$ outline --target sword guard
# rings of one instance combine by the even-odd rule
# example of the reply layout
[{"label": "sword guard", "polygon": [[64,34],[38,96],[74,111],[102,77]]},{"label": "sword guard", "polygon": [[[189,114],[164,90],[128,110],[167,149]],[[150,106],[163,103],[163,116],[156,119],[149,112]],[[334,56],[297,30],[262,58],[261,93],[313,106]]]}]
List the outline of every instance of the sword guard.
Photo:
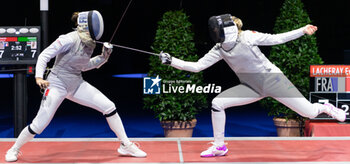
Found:
[{"label": "sword guard", "polygon": [[113,45],[107,42],[105,42],[104,41],[103,46],[109,49],[112,49],[113,47]]}]

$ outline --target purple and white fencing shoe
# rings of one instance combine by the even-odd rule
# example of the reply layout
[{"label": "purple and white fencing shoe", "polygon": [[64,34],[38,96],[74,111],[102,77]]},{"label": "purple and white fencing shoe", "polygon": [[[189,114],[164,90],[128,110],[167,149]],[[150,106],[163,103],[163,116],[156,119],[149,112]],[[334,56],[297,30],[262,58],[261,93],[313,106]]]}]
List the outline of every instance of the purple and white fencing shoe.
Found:
[{"label": "purple and white fencing shoe", "polygon": [[203,157],[208,157],[223,156],[227,154],[228,150],[228,149],[225,144],[222,146],[220,146],[216,144],[213,142],[210,143],[213,144],[213,145],[206,150],[201,153],[200,156]]}]

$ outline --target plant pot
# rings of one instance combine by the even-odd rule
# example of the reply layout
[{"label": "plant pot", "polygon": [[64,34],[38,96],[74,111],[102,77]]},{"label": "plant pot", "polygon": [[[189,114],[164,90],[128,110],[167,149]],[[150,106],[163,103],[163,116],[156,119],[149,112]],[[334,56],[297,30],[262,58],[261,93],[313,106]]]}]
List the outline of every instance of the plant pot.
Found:
[{"label": "plant pot", "polygon": [[163,128],[165,137],[192,137],[193,131],[193,129],[196,125],[197,121],[198,120],[194,119],[190,121],[161,121],[161,125]]},{"label": "plant pot", "polygon": [[301,132],[304,127],[304,123],[300,124],[300,122],[294,119],[288,119],[288,121],[285,120],[287,119],[281,118],[273,118],[275,126],[276,126],[277,130],[277,132],[278,136],[283,137],[291,137],[302,136]]}]

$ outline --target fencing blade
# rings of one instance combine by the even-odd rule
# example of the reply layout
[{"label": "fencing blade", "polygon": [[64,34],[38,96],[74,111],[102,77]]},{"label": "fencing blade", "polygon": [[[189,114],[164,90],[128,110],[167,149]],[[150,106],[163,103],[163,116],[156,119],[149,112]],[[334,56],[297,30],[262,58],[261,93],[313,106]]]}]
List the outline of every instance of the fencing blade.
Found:
[{"label": "fencing blade", "polygon": [[[155,53],[151,52],[138,49],[125,46],[114,44],[110,44],[113,45],[115,47],[126,49],[134,51],[143,53],[152,55],[156,56],[160,56],[160,54]],[[98,43],[102,44],[105,42],[96,41],[96,43]]]}]

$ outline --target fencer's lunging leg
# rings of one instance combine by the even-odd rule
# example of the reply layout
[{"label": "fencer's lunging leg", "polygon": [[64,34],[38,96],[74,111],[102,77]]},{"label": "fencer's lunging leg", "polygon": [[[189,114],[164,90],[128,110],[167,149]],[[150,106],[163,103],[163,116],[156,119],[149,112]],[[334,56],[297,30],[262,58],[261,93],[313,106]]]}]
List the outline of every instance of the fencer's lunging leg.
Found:
[{"label": "fencer's lunging leg", "polygon": [[67,97],[70,100],[79,104],[93,108],[105,115],[109,125],[112,130],[121,141],[122,143],[126,144],[130,144],[130,142],[127,136],[126,135],[122,122],[118,114],[114,103],[110,100],[101,92],[96,88],[87,82],[85,80],[78,88],[75,92]]},{"label": "fencer's lunging leg", "polygon": [[214,140],[213,145],[206,150],[201,153],[201,157],[205,157],[222,156],[226,154],[228,150],[224,143],[225,131],[225,126],[226,120],[225,109],[230,107],[248,104],[259,100],[262,98],[260,95],[250,88],[244,85],[239,85],[226,90],[213,99],[212,104],[212,123],[214,136]]},{"label": "fencer's lunging leg", "polygon": [[146,153],[140,149],[139,148],[137,145],[129,141],[129,140],[126,134],[121,120],[115,109],[112,113],[105,115],[108,123],[113,132],[116,134],[121,141],[120,147],[116,150],[122,155],[125,155],[137,157],[146,157],[147,155],[147,153]]},{"label": "fencer's lunging leg", "polygon": [[13,146],[12,148],[19,150],[23,145],[33,139],[36,134],[30,127],[30,125],[29,125],[23,129],[17,139],[17,141]]},{"label": "fencer's lunging leg", "polygon": [[213,130],[214,138],[214,143],[220,146],[224,145],[225,126],[226,120],[226,115],[224,110],[218,110],[214,108],[212,108],[211,113]]},{"label": "fencer's lunging leg", "polygon": [[111,114],[105,115],[107,121],[109,125],[109,126],[113,132],[114,132],[124,145],[128,145],[131,144],[130,141],[127,136],[124,128],[120,117],[119,116],[116,109]]},{"label": "fencer's lunging leg", "polygon": [[288,98],[283,97],[281,98],[279,97],[275,98],[275,99],[288,107],[296,112],[300,115],[304,117],[310,118],[314,118],[320,113],[316,104],[312,104],[303,97],[286,97]]},{"label": "fencer's lunging leg", "polygon": [[8,162],[12,162],[17,161],[19,152],[20,152],[20,148],[26,143],[33,139],[36,134],[30,129],[30,126],[28,126],[23,129],[18,137],[16,142],[15,143],[7,152],[5,156],[5,160]]},{"label": "fencer's lunging leg", "polygon": [[20,149],[24,144],[28,142],[34,138],[35,134],[34,134],[29,130],[29,126],[26,126],[21,132],[17,139],[16,143],[6,152],[5,159],[8,162],[13,162],[17,161],[18,157],[19,152],[20,154]]},{"label": "fencer's lunging leg", "polygon": [[340,121],[345,121],[346,116],[345,112],[341,109],[337,108],[330,104],[324,104],[315,103],[313,104],[308,101],[291,82],[284,76],[279,76],[282,80],[282,82],[280,82],[272,87],[271,91],[274,92],[272,97],[274,98],[299,114],[304,117],[310,118],[314,118],[318,116],[318,115],[322,113],[326,113],[336,119]]},{"label": "fencer's lunging leg", "polygon": [[39,134],[45,129],[52,119],[58,107],[64,99],[67,92],[64,88],[56,84],[55,81],[50,81],[52,82],[49,87],[44,93],[40,108],[36,116],[33,120],[31,124],[23,129],[20,134],[15,143],[8,151],[6,154],[5,159],[6,161],[11,162],[16,161],[18,157],[17,157],[20,149],[23,145],[33,139],[36,134]]},{"label": "fencer's lunging leg", "polygon": [[133,143],[129,140],[127,136],[121,120],[118,114],[114,103],[107,98],[106,96],[93,86],[88,83],[85,80],[72,95],[71,93],[67,98],[73,101],[86,106],[90,107],[99,111],[105,116],[108,123],[111,129],[121,141],[120,147],[118,148],[118,152],[123,155],[130,155],[136,157],[145,157],[148,155],[140,149]]},{"label": "fencer's lunging leg", "polygon": [[245,85],[241,84],[226,90],[213,99],[212,104],[212,121],[214,136],[214,143],[218,145],[223,145],[224,143],[225,121],[226,123],[225,109],[230,107],[237,106],[245,105],[259,100],[263,98],[256,92],[250,88]]},{"label": "fencer's lunging leg", "polygon": [[299,114],[304,117],[310,118],[314,118],[318,116],[318,115],[322,113],[326,113],[339,121],[345,121],[346,117],[346,112],[341,109],[339,109],[330,104],[323,104],[315,103],[313,104],[309,102],[306,98],[302,97],[299,97],[295,98],[274,98],[285,105]]}]

